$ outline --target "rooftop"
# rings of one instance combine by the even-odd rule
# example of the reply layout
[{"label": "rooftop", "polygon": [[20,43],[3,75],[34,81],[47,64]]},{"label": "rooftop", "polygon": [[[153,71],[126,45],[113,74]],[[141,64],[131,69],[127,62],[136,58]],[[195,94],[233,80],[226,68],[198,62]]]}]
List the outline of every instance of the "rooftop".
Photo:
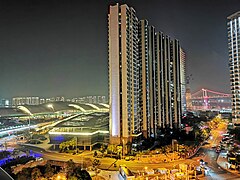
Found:
[{"label": "rooftop", "polygon": [[90,114],[83,114],[76,117],[70,120],[58,124],[48,133],[51,134],[69,134],[74,135],[72,134],[79,135],[92,135],[98,133],[109,133],[109,113],[92,113]]},{"label": "rooftop", "polygon": [[108,111],[109,107],[107,104],[91,104],[87,103],[83,104],[67,102],[53,102],[49,103],[46,103],[38,105],[22,105],[15,108],[0,108],[0,116],[6,117],[17,116],[24,116],[38,114],[45,114],[54,113],[62,111],[79,111],[83,112],[94,111]]},{"label": "rooftop", "polygon": [[239,11],[237,12],[236,12],[233,14],[227,17],[227,19],[232,19],[238,17],[240,17],[240,11]]}]

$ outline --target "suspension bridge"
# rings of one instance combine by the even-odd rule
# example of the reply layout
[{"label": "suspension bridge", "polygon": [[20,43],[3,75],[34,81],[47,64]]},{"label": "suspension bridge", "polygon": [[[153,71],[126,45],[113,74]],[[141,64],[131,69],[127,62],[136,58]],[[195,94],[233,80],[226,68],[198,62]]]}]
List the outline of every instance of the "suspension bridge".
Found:
[{"label": "suspension bridge", "polygon": [[187,107],[192,110],[218,110],[231,109],[231,97],[232,95],[230,94],[214,91],[207,89],[204,88],[194,93],[189,96],[187,96]]}]

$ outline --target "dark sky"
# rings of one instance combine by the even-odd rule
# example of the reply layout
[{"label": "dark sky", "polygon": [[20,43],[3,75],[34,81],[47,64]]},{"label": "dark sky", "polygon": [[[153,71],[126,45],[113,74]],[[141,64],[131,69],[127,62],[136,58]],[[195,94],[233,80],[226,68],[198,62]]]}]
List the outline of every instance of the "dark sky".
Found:
[{"label": "dark sky", "polygon": [[[70,0],[42,0],[22,1],[0,0],[0,62],[1,66],[0,75],[0,97],[27,96],[35,95],[38,96],[51,96],[62,95],[70,97],[89,95],[108,95],[108,68],[107,45],[107,20],[108,8],[110,4],[114,4],[118,1],[92,0],[83,1],[81,0],[76,1]],[[146,19],[158,30],[178,39],[185,50],[187,54],[187,70],[188,74],[192,74],[191,89],[195,91],[203,87],[218,91],[229,92],[229,79],[226,17],[231,14],[240,10],[240,0],[154,0],[134,0],[130,1],[119,1],[120,4],[125,3],[133,7],[136,11],[139,19]]]}]

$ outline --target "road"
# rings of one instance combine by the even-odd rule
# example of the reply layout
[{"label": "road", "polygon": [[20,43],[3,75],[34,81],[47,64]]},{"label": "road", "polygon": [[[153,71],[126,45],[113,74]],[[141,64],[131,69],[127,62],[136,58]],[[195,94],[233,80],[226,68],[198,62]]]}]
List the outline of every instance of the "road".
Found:
[{"label": "road", "polygon": [[2,180],[12,180],[14,179],[10,176],[0,167],[0,176]]},{"label": "road", "polygon": [[[162,167],[171,168],[174,166],[175,166],[182,163],[193,164],[197,164],[197,161],[191,159],[174,161],[166,163],[162,162],[163,163],[158,163],[140,162],[136,160],[134,161],[119,160],[117,161],[115,159],[111,158],[102,158],[100,159],[101,163],[101,168],[106,169],[108,169],[112,163],[113,164],[116,161],[116,163],[118,166],[124,164],[128,167],[133,171],[143,170],[144,167],[148,167],[154,169]],[[83,163],[81,162],[85,159],[83,158],[93,158],[93,152],[85,152],[82,154],[78,155],[60,154],[56,152],[52,152],[46,151],[43,149],[36,147],[31,147],[27,146],[28,148],[36,152],[41,153],[43,154],[43,158],[46,160],[66,161],[70,160],[68,159],[73,159],[74,162],[79,163]]]},{"label": "road", "polygon": [[205,176],[205,179],[212,180],[236,180],[240,180],[240,176],[230,173],[227,171],[221,168],[217,163],[218,153],[215,152],[215,148],[212,148],[213,145],[218,145],[222,138],[221,135],[222,134],[225,132],[226,132],[226,124],[224,123],[220,123],[222,124],[219,124],[218,128],[214,129],[211,132],[212,136],[213,137],[208,140],[209,144],[207,144],[201,147],[198,153],[196,154],[199,154],[191,159],[196,160],[203,159],[207,164],[206,166],[210,169],[209,172],[208,176]]}]

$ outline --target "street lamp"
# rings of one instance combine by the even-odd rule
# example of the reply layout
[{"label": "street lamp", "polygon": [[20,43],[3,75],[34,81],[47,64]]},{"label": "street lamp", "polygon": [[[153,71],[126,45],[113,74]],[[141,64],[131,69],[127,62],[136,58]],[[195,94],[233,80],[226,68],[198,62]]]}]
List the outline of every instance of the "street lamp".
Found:
[{"label": "street lamp", "polygon": [[[53,104],[48,104],[47,107],[51,109],[53,112],[54,114],[54,109]],[[54,117],[55,117],[55,116],[54,115]]]},{"label": "street lamp", "polygon": [[124,139],[122,139],[122,157],[124,157]]},{"label": "street lamp", "polygon": [[51,109],[52,109],[53,112],[54,110],[54,108],[52,104],[48,104],[47,107]]}]

